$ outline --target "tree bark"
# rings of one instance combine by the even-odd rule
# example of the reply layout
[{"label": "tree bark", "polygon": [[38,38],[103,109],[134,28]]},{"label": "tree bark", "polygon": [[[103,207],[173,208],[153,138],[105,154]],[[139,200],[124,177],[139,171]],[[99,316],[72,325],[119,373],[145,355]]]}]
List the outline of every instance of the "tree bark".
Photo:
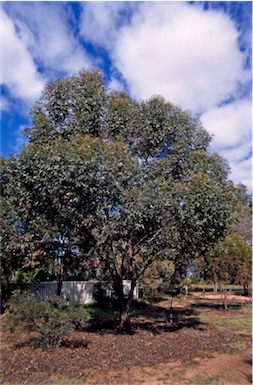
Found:
[{"label": "tree bark", "polygon": [[57,296],[60,296],[62,287],[63,280],[62,279],[58,277],[57,286],[57,294],[56,292]]},{"label": "tree bark", "polygon": [[60,296],[63,282],[64,276],[63,267],[61,266],[60,265],[59,270],[57,276],[57,296]]},{"label": "tree bark", "polygon": [[250,295],[249,294],[249,285],[248,284],[244,284],[243,287],[245,297],[246,296]]},{"label": "tree bark", "polygon": [[123,280],[122,283],[122,290],[120,294],[121,298],[119,298],[120,302],[120,309],[119,322],[117,330],[120,333],[131,333],[133,329],[131,324],[130,317],[129,313],[131,308],[133,297],[134,290],[136,285],[136,281],[132,280],[130,290],[127,298],[124,297],[123,286]]},{"label": "tree bark", "polygon": [[213,273],[214,285],[213,292],[216,293],[218,292],[218,278],[216,272]]},{"label": "tree bark", "polygon": [[221,290],[221,297],[223,301],[223,305],[225,310],[228,310],[228,290],[226,284],[224,285],[224,289]]}]

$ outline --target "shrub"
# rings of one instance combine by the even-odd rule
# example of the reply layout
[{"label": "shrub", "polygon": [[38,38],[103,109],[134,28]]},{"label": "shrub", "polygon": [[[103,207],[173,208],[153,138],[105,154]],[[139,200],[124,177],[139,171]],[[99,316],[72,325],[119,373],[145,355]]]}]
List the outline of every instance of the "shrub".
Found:
[{"label": "shrub", "polygon": [[54,296],[45,301],[40,301],[36,299],[34,295],[27,293],[22,293],[19,291],[14,294],[9,302],[8,307],[9,313],[6,319],[10,331],[13,331],[17,325],[26,322],[30,327],[30,329],[39,333],[40,337],[33,340],[33,345],[42,347],[43,348],[53,348],[57,346],[60,346],[65,342],[71,331],[77,328],[85,327],[89,319],[89,315],[85,308],[66,308],[63,304],[60,297]]},{"label": "shrub", "polygon": [[73,325],[75,330],[79,330],[83,329],[88,326],[87,325],[91,317],[87,310],[84,307],[80,306],[69,306],[66,310],[69,318],[71,321],[72,325]]},{"label": "shrub", "polygon": [[35,346],[39,346],[45,348],[61,346],[66,340],[70,332],[74,330],[74,326],[69,318],[67,314],[57,309],[50,309],[44,316],[36,325],[36,331],[40,333],[40,338],[34,340]]},{"label": "shrub", "polygon": [[42,317],[45,312],[46,308],[45,303],[40,302],[36,299],[34,295],[26,292],[22,292],[18,290],[13,293],[13,294],[7,304],[7,310],[9,314],[5,319],[5,323],[8,328],[10,332],[14,331],[15,327],[24,322],[28,323],[32,329],[36,328],[36,320]]}]

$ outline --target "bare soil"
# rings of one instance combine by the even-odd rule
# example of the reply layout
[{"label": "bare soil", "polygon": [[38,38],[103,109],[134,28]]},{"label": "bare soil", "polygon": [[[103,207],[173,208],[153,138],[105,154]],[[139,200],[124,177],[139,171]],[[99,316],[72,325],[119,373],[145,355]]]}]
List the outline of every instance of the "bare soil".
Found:
[{"label": "bare soil", "polygon": [[220,294],[202,293],[193,293],[186,297],[175,300],[175,322],[171,324],[166,319],[166,310],[170,305],[170,299],[164,299],[154,304],[137,304],[133,309],[132,318],[135,332],[131,335],[121,335],[115,334],[109,321],[106,325],[99,325],[94,329],[73,333],[65,346],[49,351],[31,348],[30,342],[33,335],[23,328],[18,328],[15,333],[10,335],[3,330],[1,336],[1,384],[23,385],[27,384],[56,385],[110,385],[132,384],[141,385],[177,385],[181,384],[204,385],[239,385],[252,383],[251,329],[249,328],[251,317],[251,310],[250,305],[244,306],[250,302],[250,298],[234,294],[229,296],[228,300],[229,310],[223,310]]}]

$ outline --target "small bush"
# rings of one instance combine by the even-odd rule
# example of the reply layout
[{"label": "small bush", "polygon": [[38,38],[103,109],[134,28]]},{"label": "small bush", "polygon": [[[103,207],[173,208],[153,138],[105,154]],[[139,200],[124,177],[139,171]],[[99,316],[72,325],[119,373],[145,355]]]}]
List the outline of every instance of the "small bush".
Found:
[{"label": "small bush", "polygon": [[58,309],[54,309],[50,308],[48,312],[44,316],[41,321],[37,325],[36,330],[40,333],[41,337],[38,345],[46,348],[50,347],[55,348],[53,347],[61,346],[66,340],[70,333],[70,332],[74,330],[74,325],[71,321],[70,317],[64,312]]},{"label": "small bush", "polygon": [[25,322],[30,326],[30,329],[39,333],[40,337],[33,340],[33,345],[42,347],[43,348],[53,348],[57,346],[61,346],[66,340],[70,333],[72,331],[78,328],[83,328],[86,326],[89,319],[89,315],[85,308],[67,308],[63,305],[60,297],[54,296],[45,301],[40,301],[35,298],[33,294],[17,292],[16,291],[9,302],[8,307],[9,313],[6,319],[6,322],[10,331],[14,331],[16,326]]},{"label": "small bush", "polygon": [[66,310],[69,318],[71,321],[72,325],[73,325],[75,330],[81,330],[88,326],[87,325],[91,317],[87,310],[83,307],[79,306],[69,306]]},{"label": "small bush", "polygon": [[14,331],[15,327],[24,322],[28,323],[32,330],[36,327],[36,320],[42,317],[45,312],[46,308],[45,303],[40,302],[36,299],[34,295],[26,292],[22,292],[18,290],[13,293],[13,294],[7,304],[7,310],[9,314],[5,319],[5,324],[10,332]]}]

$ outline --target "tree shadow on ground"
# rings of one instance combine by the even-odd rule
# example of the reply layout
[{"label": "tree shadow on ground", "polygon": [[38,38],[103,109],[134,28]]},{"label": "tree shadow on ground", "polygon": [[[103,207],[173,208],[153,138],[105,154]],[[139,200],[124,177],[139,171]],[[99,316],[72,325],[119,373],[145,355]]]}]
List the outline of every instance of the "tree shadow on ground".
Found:
[{"label": "tree shadow on ground", "polygon": [[[250,354],[244,359],[244,363],[248,364],[248,365],[252,366],[252,354]],[[253,374],[245,374],[245,376],[249,383],[252,384],[253,382]]]},{"label": "tree shadow on ground", "polygon": [[[140,303],[136,303],[133,307],[131,313],[131,322],[132,328],[130,334],[132,334],[139,330],[145,330],[156,334],[164,332],[171,332],[179,330],[183,328],[191,328],[200,330],[204,330],[204,323],[199,320],[197,311],[190,308],[174,308],[171,313],[170,310],[152,304]],[[91,320],[90,325],[86,330],[90,332],[109,333],[115,333],[117,328],[118,322],[117,316],[115,317],[105,314],[101,315],[94,313]]]},{"label": "tree shadow on ground", "polygon": [[[219,302],[220,303],[213,303],[213,299],[212,302],[204,301],[203,301],[189,305],[191,309],[202,309],[219,310],[225,310],[224,308],[224,304]],[[238,302],[234,302],[232,303],[228,303],[228,305],[227,305],[229,310],[238,310],[242,308],[242,304]]]},{"label": "tree shadow on ground", "polygon": [[164,322],[164,324],[159,323],[159,324],[154,323],[150,322],[143,322],[139,323],[137,322],[133,322],[133,325],[136,330],[143,330],[148,331],[155,335],[158,334],[178,331],[181,329],[205,330],[205,323],[201,322],[198,317],[193,317],[178,321],[171,324],[168,322]]},{"label": "tree shadow on ground", "polygon": [[85,327],[85,331],[93,333],[100,333],[98,334],[110,333],[115,332],[117,328],[118,322],[116,317],[103,317],[94,315],[90,321],[90,325],[86,328]]},{"label": "tree shadow on ground", "polygon": [[[244,360],[244,364],[245,363],[249,365],[252,366],[252,355],[248,355]],[[252,384],[253,382],[253,374],[250,374],[244,373],[245,377],[250,384]]]},{"label": "tree shadow on ground", "polygon": [[244,362],[252,366],[252,355],[248,355],[244,360]]}]

